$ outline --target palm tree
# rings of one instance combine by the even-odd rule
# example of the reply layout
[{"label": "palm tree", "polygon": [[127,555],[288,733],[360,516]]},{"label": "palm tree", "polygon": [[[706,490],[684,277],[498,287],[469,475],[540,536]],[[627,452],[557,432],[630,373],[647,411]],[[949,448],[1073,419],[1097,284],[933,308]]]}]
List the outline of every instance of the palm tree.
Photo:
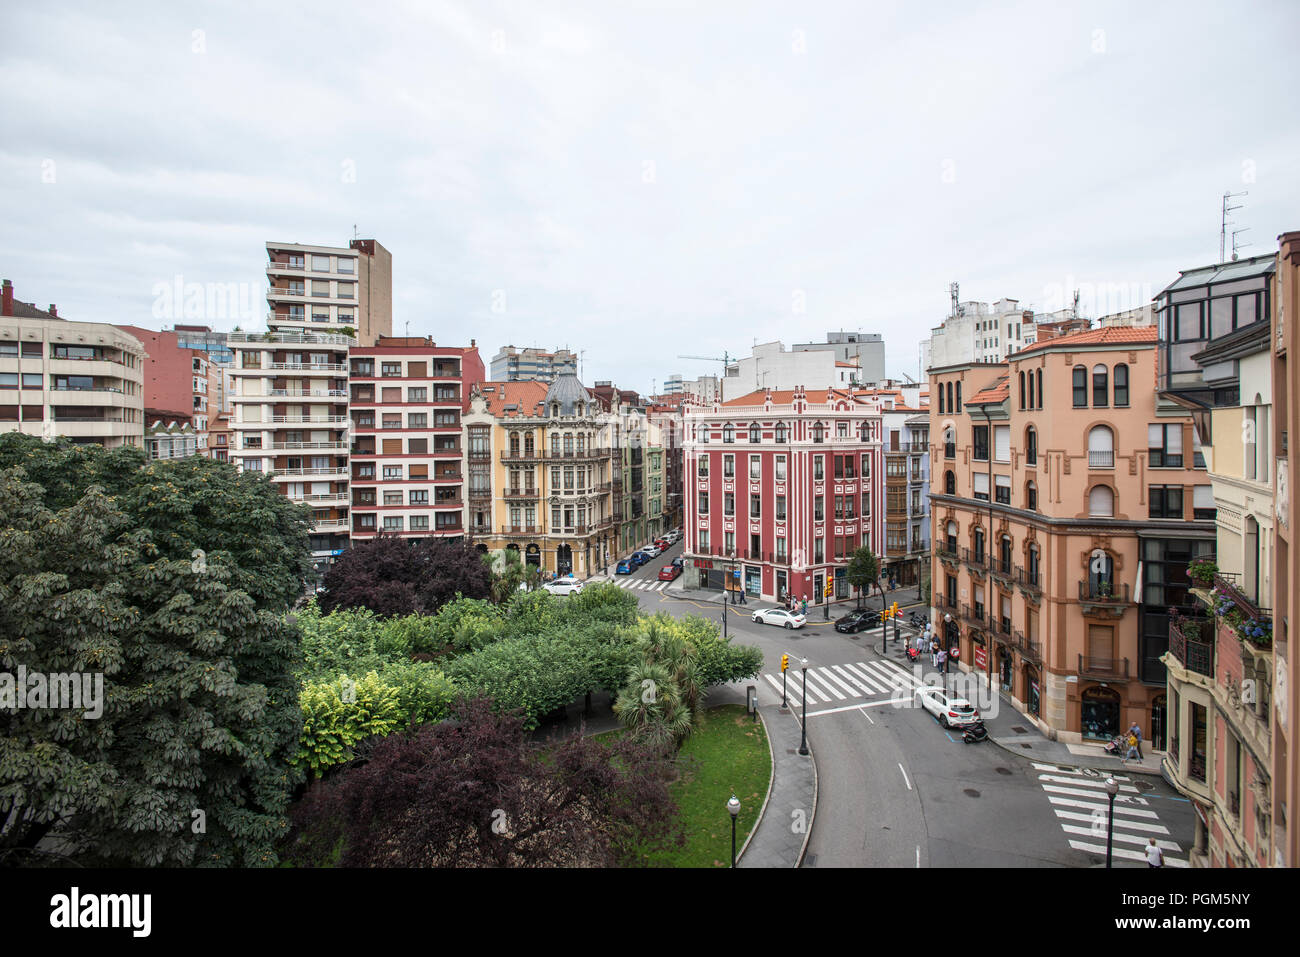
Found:
[{"label": "palm tree", "polygon": [[693,713],[682,703],[680,691],[668,668],[658,663],[639,662],[630,669],[628,682],[619,693],[613,708],[621,723],[637,738],[668,755],[677,749],[690,731]]}]

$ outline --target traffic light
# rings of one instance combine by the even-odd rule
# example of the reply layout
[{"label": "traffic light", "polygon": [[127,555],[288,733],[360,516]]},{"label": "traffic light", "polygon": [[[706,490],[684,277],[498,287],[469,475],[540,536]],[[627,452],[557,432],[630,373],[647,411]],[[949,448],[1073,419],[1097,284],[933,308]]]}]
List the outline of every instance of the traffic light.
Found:
[{"label": "traffic light", "polygon": [[787,671],[789,662],[789,654],[783,654],[781,661],[781,671],[783,672]]},{"label": "traffic light", "polygon": [[898,604],[896,600],[891,607],[891,617],[898,617]]}]

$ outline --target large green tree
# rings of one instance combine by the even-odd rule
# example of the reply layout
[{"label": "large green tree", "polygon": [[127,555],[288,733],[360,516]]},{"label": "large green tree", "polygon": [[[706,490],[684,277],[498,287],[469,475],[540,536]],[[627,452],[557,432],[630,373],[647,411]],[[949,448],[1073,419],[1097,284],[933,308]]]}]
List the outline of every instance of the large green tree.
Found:
[{"label": "large green tree", "polygon": [[858,590],[860,606],[863,589],[868,590],[879,581],[880,568],[878,559],[869,547],[863,546],[854,551],[846,571],[846,577],[850,585]]},{"label": "large green tree", "polygon": [[302,729],[297,676],[301,663],[297,630],[283,614],[301,592],[310,567],[307,511],[284,498],[267,479],[200,457],[148,464],[138,449],[105,450],[0,434],[0,672],[102,674],[103,712],[97,718],[69,708],[29,707],[0,710],[0,849],[19,862],[50,849],[80,862],[137,865],[274,865],[274,846],[287,829],[288,800],[302,773],[292,767]]}]

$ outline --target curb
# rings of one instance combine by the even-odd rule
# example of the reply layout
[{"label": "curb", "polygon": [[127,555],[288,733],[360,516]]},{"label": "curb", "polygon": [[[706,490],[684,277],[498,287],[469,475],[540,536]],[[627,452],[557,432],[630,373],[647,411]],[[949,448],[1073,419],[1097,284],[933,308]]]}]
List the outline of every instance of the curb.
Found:
[{"label": "curb", "polygon": [[[1149,770],[1145,768],[1128,766],[1119,768],[1093,765],[1080,760],[1083,756],[1070,754],[1071,758],[1076,760],[1078,766],[1085,766],[1092,767],[1097,770],[1119,771],[1163,778],[1163,770]],[[990,735],[987,740],[1008,753],[1022,757],[1027,757],[1021,750],[1017,750],[1003,744]],[[1052,763],[1064,763],[1053,761]]]},{"label": "curb", "polygon": [[814,750],[812,744],[808,741],[809,756],[813,772],[813,793],[811,813],[799,854],[796,861],[795,868],[800,868],[804,860],[815,822],[818,802],[819,778]]}]

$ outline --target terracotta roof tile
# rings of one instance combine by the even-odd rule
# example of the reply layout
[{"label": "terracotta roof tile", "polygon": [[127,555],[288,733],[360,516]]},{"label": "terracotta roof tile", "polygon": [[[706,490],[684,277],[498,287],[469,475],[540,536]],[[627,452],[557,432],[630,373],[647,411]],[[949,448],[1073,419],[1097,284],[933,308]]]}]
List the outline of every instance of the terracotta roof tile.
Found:
[{"label": "terracotta roof tile", "polygon": [[[517,381],[488,381],[481,383],[479,388],[487,402],[488,410],[493,416],[504,417],[539,414],[547,393],[548,384],[537,380],[521,380]],[[510,410],[506,410],[505,406],[515,406]]]},{"label": "terracotta roof tile", "polygon": [[993,403],[1004,401],[1009,397],[1010,389],[1009,376],[1001,376],[992,385],[981,390],[966,401],[966,405]]},{"label": "terracotta roof tile", "polygon": [[1049,348],[1064,347],[1074,349],[1100,345],[1133,344],[1137,345],[1154,344],[1158,341],[1158,329],[1153,326],[1134,327],[1112,326],[1054,338],[1045,339],[1025,347],[1008,358],[1013,361],[1029,353]]}]

